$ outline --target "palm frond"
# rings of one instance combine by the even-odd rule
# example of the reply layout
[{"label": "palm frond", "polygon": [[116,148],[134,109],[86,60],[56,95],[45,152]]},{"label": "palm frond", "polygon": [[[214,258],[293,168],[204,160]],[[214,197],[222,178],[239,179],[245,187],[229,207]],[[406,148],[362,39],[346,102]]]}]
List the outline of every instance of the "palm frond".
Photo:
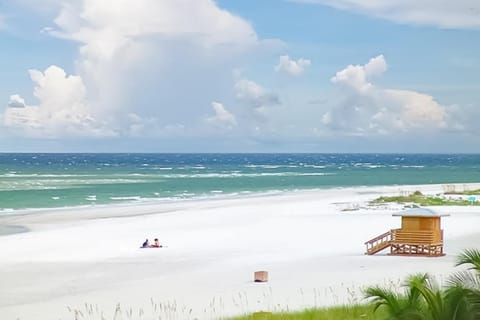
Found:
[{"label": "palm frond", "polygon": [[420,299],[422,296],[421,292],[418,288],[425,285],[427,282],[428,278],[428,274],[415,274],[409,276],[404,284],[404,287],[406,287],[406,294],[408,301],[409,304],[412,305],[418,304]]},{"label": "palm frond", "polygon": [[474,270],[478,272],[480,272],[480,250],[476,249],[466,249],[465,251],[458,256],[456,262],[456,266],[458,266],[466,264],[470,265],[468,269]]},{"label": "palm frond", "polygon": [[470,290],[466,288],[461,285],[449,286],[445,291],[444,304],[444,310],[442,315],[443,319],[448,320],[475,320],[473,309],[469,299]]},{"label": "palm frond", "polygon": [[471,309],[472,315],[475,317],[472,319],[480,319],[480,290],[471,290],[468,295],[468,299],[471,305]]},{"label": "palm frond", "polygon": [[383,288],[379,286],[374,286],[372,287],[368,287],[365,292],[365,298],[372,298],[372,302],[374,303],[374,310],[377,310],[379,307],[384,306],[388,309],[390,313],[394,313],[395,314],[399,312],[400,308],[400,303],[398,294],[388,289]]},{"label": "palm frond", "polygon": [[426,302],[427,309],[428,309],[433,319],[440,319],[444,309],[444,301],[443,297],[442,292],[436,284],[430,278],[427,274],[422,274],[409,277],[408,283],[411,290],[417,290]]},{"label": "palm frond", "polygon": [[451,275],[447,280],[447,286],[451,287],[460,286],[472,290],[480,290],[480,279],[479,275],[473,272],[469,271],[463,271],[461,272],[457,272]]}]

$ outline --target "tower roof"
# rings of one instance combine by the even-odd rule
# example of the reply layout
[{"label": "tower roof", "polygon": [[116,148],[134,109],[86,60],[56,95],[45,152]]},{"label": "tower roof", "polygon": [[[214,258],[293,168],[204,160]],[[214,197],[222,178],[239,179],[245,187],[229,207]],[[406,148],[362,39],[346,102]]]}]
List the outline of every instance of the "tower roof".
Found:
[{"label": "tower roof", "polygon": [[439,213],[431,209],[427,208],[413,208],[411,209],[407,209],[400,212],[394,213],[393,216],[412,217],[436,217],[449,216],[449,214],[441,213]]}]

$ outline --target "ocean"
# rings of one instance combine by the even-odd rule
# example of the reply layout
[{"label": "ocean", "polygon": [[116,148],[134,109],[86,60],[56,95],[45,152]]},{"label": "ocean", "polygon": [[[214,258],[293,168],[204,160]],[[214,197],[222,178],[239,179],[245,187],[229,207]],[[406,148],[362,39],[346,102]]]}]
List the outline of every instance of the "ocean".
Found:
[{"label": "ocean", "polygon": [[250,196],[260,194],[272,194],[298,190],[307,190],[340,187],[388,185],[441,184],[480,182],[480,155],[462,154],[274,154],[57,154],[1,153],[0,158],[0,214],[8,214],[20,209],[35,209],[148,202],[175,201],[210,198]]}]

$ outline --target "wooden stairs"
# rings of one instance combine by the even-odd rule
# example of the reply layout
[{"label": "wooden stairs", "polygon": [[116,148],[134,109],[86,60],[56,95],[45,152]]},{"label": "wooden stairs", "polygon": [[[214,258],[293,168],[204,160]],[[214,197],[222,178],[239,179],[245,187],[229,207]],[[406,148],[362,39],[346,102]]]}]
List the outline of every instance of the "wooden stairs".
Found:
[{"label": "wooden stairs", "polygon": [[371,255],[372,255],[381,251],[391,246],[392,240],[392,233],[393,232],[389,231],[372,239],[366,242],[365,241],[366,249],[366,253],[364,254]]}]

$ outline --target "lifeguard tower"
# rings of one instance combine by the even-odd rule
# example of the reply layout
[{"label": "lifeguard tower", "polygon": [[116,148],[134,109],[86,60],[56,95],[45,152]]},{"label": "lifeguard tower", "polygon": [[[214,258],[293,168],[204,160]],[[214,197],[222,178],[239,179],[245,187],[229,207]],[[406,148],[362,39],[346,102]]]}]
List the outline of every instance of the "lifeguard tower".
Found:
[{"label": "lifeguard tower", "polygon": [[366,254],[372,255],[390,247],[390,255],[397,255],[420,256],[436,257],[444,255],[443,248],[443,231],[441,228],[441,217],[450,215],[446,214],[440,214],[430,209],[424,208],[413,208],[392,215],[395,216],[400,216],[402,220],[400,229],[393,229],[366,242]]}]

